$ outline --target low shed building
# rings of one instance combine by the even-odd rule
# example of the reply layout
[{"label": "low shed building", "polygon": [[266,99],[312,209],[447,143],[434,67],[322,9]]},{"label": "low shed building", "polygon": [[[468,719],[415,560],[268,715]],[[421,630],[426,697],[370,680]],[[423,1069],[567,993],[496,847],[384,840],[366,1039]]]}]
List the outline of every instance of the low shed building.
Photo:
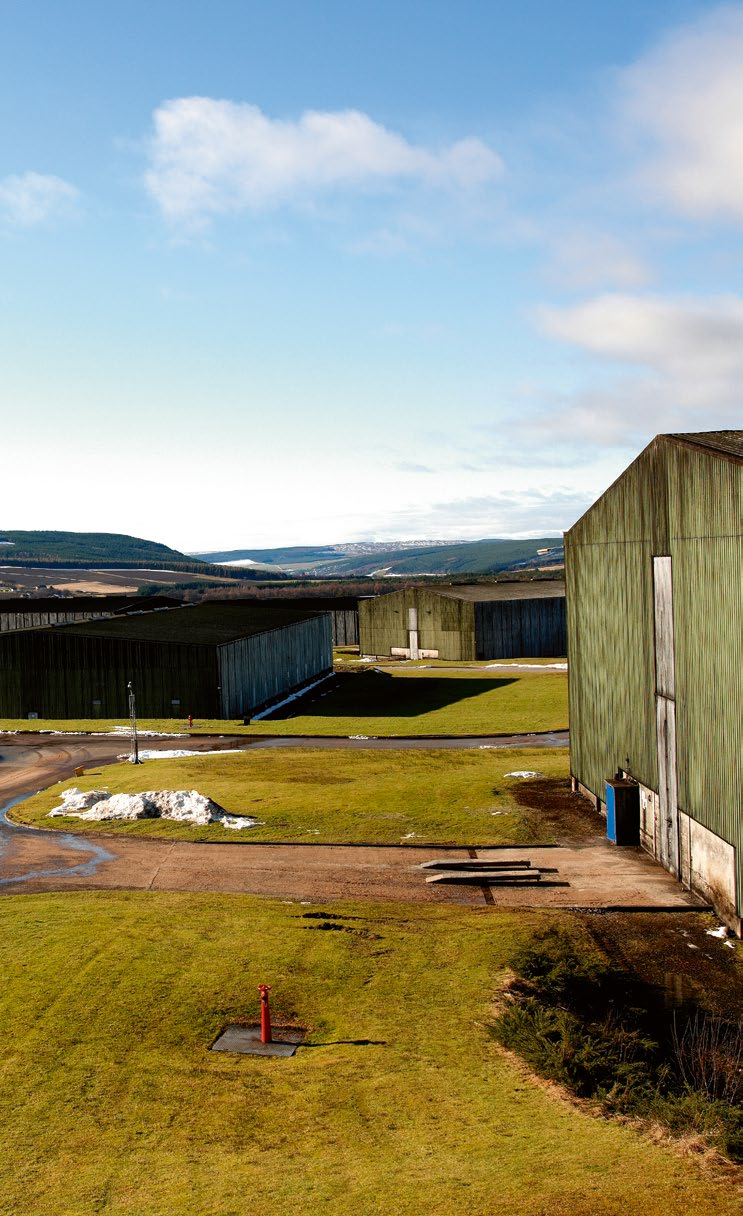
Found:
[{"label": "low shed building", "polygon": [[252,715],[332,671],[331,619],[328,614],[312,614],[288,608],[281,614],[261,606],[210,604],[120,618],[0,634],[0,718],[40,717],[53,719],[122,717],[128,713],[127,683],[133,681],[139,714],[144,717],[194,716],[226,719]]},{"label": "low shed building", "polygon": [[280,613],[288,609],[308,613],[326,612],[331,614],[333,636],[333,645],[341,647],[359,645],[358,601],[355,597],[345,596],[310,596],[294,597],[287,596],[274,598],[264,597],[250,599],[230,600],[231,603],[246,604],[258,604]]},{"label": "low shed building", "polygon": [[673,874],[712,903],[726,922],[740,933],[743,914],[743,431],[659,435],[565,536],[568,612],[571,763],[574,784],[601,808],[616,797],[614,778],[624,779],[622,798],[636,797],[641,843]]},{"label": "low shed building", "polygon": [[359,600],[360,653],[367,655],[435,658],[466,661],[507,658],[558,656],[566,652],[565,585],[557,580],[536,581],[404,589],[369,600]]}]

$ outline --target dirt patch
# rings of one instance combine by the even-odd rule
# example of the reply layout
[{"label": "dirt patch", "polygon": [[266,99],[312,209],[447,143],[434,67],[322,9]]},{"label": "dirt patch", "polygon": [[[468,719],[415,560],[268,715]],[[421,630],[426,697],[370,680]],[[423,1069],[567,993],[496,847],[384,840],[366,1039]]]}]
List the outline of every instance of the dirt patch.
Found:
[{"label": "dirt patch", "polygon": [[519,807],[524,824],[530,836],[535,839],[545,839],[552,835],[559,844],[567,844],[582,841],[594,842],[605,837],[605,823],[586,799],[571,791],[569,779],[555,778],[536,778],[515,782],[510,791],[514,800]]},{"label": "dirt patch", "polygon": [[743,1006],[743,946],[737,943],[731,948],[718,938],[709,936],[707,930],[717,928],[718,922],[712,915],[693,913],[653,914],[612,912],[596,916],[581,917],[589,933],[606,955],[616,964],[636,975],[642,981],[663,992],[668,1006],[674,1007],[688,1001],[694,1001],[711,1012],[736,1021]]}]

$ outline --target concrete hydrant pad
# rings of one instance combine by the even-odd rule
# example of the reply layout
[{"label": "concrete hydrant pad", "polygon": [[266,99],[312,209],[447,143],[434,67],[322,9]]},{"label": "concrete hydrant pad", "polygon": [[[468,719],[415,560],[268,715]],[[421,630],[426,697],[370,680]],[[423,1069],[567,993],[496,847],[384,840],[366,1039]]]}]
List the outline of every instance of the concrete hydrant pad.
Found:
[{"label": "concrete hydrant pad", "polygon": [[269,1057],[292,1057],[304,1038],[307,1031],[300,1028],[276,1028],[274,1040],[269,1043],[262,1043],[260,1024],[245,1025],[233,1024],[226,1027],[213,1044],[210,1050]]}]

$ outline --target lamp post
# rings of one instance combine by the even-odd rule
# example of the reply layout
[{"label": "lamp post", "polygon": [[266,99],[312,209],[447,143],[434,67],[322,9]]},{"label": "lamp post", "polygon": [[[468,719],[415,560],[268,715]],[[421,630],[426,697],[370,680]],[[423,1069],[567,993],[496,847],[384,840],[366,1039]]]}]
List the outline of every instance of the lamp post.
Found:
[{"label": "lamp post", "polygon": [[132,683],[130,680],[127,685],[128,691],[129,708],[130,718],[131,744],[130,763],[135,764],[141,763],[139,756],[135,696]]}]

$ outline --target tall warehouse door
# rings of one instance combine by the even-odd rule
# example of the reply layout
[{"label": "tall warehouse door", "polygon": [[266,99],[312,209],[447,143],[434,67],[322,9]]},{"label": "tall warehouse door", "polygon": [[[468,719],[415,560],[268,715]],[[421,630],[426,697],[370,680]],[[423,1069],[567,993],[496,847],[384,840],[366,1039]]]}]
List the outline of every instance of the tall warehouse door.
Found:
[{"label": "tall warehouse door", "polygon": [[653,557],[657,748],[659,783],[659,821],[656,826],[656,851],[659,859],[666,868],[678,876],[679,865],[675,683],[672,557]]}]

